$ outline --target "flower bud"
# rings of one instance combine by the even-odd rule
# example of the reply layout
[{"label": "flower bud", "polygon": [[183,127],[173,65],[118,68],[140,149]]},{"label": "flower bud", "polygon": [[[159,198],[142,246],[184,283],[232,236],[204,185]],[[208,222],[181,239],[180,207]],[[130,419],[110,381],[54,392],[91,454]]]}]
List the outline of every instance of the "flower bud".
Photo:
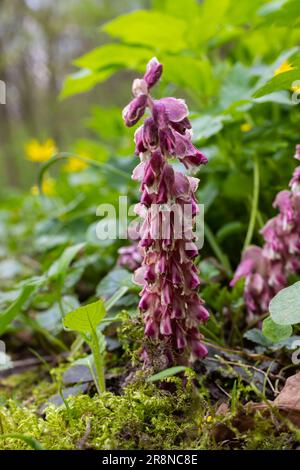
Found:
[{"label": "flower bud", "polygon": [[159,63],[156,57],[155,57],[151,59],[147,65],[146,72],[144,76],[144,80],[145,80],[149,88],[153,87],[161,77],[163,68],[162,64]]}]

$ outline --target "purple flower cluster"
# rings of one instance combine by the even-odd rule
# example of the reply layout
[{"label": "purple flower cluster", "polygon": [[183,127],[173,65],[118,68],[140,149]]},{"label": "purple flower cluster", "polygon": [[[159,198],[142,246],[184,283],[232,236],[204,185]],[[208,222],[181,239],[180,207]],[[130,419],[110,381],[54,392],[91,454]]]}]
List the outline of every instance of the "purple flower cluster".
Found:
[{"label": "purple flower cluster", "polygon": [[[174,363],[176,354],[189,355],[190,359],[203,357],[208,353],[201,341],[202,337],[199,331],[199,324],[208,319],[208,313],[197,291],[200,283],[194,260],[198,253],[193,230],[194,217],[199,211],[195,197],[198,182],[197,178],[189,177],[174,169],[168,160],[175,157],[188,169],[207,163],[206,157],[194,147],[191,141],[191,125],[188,119],[188,110],[184,101],[171,97],[154,100],[148,93],[162,75],[162,65],[154,58],[148,63],[146,72],[143,78],[134,80],[132,90],[134,98],[123,111],[123,117],[127,127],[136,124],[148,108],[149,115],[135,133],[136,154],[140,157],[140,163],[133,171],[133,179],[141,182],[141,199],[135,210],[142,219],[140,230],[140,239],[139,246],[143,253],[142,266],[135,271],[135,281],[142,286],[141,296],[139,307],[143,314],[146,335],[161,343],[168,364]],[[181,237],[176,236],[175,216],[184,217],[184,229]],[[182,216],[187,205],[190,209],[191,217]],[[143,355],[145,362],[149,361],[149,352],[144,348]]]},{"label": "purple flower cluster", "polygon": [[129,270],[133,272],[134,271],[141,266],[142,260],[142,253],[137,240],[137,234],[139,230],[139,224],[132,224],[128,230],[128,237],[131,241],[131,245],[121,247],[118,251],[119,256],[117,262],[118,265]]},{"label": "purple flower cluster", "polygon": [[142,260],[142,256],[139,249],[138,244],[134,242],[133,241],[131,245],[122,247],[118,250],[119,256],[117,263],[120,266],[129,270],[130,271],[135,271],[141,264]]},{"label": "purple flower cluster", "polygon": [[[230,284],[233,285],[241,278],[245,278],[244,297],[249,315],[265,313],[268,309],[269,303],[276,293],[288,284],[288,277],[292,274],[300,271],[300,167],[297,167],[289,184],[291,190],[285,190],[278,193],[273,204],[279,211],[278,215],[268,221],[261,231],[264,241],[263,247],[251,246],[244,252],[241,262],[236,271],[233,279]],[[300,146],[297,144],[295,158],[300,159]]]}]

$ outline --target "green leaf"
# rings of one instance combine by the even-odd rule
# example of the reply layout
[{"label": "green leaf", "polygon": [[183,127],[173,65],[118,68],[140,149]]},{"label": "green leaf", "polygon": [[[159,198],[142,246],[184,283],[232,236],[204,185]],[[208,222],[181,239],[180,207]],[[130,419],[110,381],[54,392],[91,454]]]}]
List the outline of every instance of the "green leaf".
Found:
[{"label": "green leaf", "polygon": [[289,350],[293,350],[297,349],[300,345],[300,336],[293,335],[281,341],[274,344],[269,348],[273,350],[274,351],[276,351],[280,349],[285,348]]},{"label": "green leaf", "polygon": [[296,67],[295,69],[279,74],[270,79],[266,84],[261,87],[257,89],[253,95],[254,98],[259,98],[265,95],[271,94],[276,91],[285,90],[289,90],[292,86],[293,82],[300,79],[300,69]]},{"label": "green leaf", "polygon": [[287,91],[281,90],[283,91],[274,92],[270,94],[265,95],[259,98],[254,98],[253,101],[257,103],[265,103],[269,102],[274,103],[291,106],[295,105],[291,99],[290,95]]},{"label": "green leaf", "polygon": [[198,189],[197,195],[199,196],[199,200],[202,201],[205,205],[205,213],[208,213],[207,212],[216,199],[218,195],[219,192],[216,183],[213,181],[208,181],[199,191]]},{"label": "green leaf", "polygon": [[176,366],[164,370],[147,378],[146,381],[149,382],[153,382],[166,379],[168,377],[176,375],[176,374],[184,371],[189,369],[188,367],[182,366]]},{"label": "green leaf", "polygon": [[229,222],[223,225],[218,231],[216,235],[217,240],[220,242],[232,235],[234,233],[239,233],[244,229],[244,225],[239,221],[232,221],[234,222]]},{"label": "green leaf", "polygon": [[22,287],[18,296],[14,302],[3,312],[0,315],[0,335],[2,335],[5,331],[8,326],[21,311],[22,308],[31,295],[41,283],[42,281],[41,279],[37,279],[37,280],[29,282]]},{"label": "green leaf", "polygon": [[202,2],[199,15],[195,19],[193,26],[192,33],[191,37],[194,42],[191,42],[191,46],[193,43],[195,48],[195,40],[197,45],[203,45],[207,41],[212,38],[220,31],[223,24],[224,20],[230,1],[230,0],[207,0]]},{"label": "green leaf", "polygon": [[61,91],[59,97],[61,99],[63,99],[73,95],[83,93],[89,91],[97,84],[103,82],[109,78],[117,70],[114,68],[107,68],[96,72],[91,70],[85,69],[80,70],[73,74],[68,76],[65,80]]},{"label": "green leaf", "polygon": [[240,63],[236,63],[232,68],[227,76],[223,82],[220,93],[220,104],[222,109],[230,108],[230,110],[234,109],[240,106],[250,100],[252,89],[250,86],[250,81],[251,77],[249,71],[249,69]]},{"label": "green leaf", "polygon": [[300,323],[300,280],[294,284],[288,287],[283,289],[277,293],[275,297],[271,301],[269,307],[270,313],[273,321],[280,325],[291,325]]},{"label": "green leaf", "polygon": [[219,116],[215,116],[205,115],[192,120],[193,132],[193,140],[195,141],[207,139],[213,135],[217,134],[219,132],[223,129],[223,122],[228,120],[228,116],[221,115]]},{"label": "green leaf", "polygon": [[183,19],[190,21],[194,20],[200,13],[199,4],[197,0],[186,0],[182,1],[166,0],[153,0],[153,6],[155,9],[178,18]]},{"label": "green leaf", "polygon": [[243,31],[245,31],[244,25],[249,23],[257,18],[257,10],[260,6],[263,0],[254,0],[243,2],[238,2],[235,0],[230,0],[230,4],[227,10],[228,21],[232,25],[243,25]]},{"label": "green leaf", "polygon": [[290,337],[293,331],[292,327],[289,325],[280,325],[274,322],[271,317],[267,317],[263,322],[262,332],[265,337],[275,343],[281,341]]},{"label": "green leaf", "polygon": [[127,292],[128,290],[128,286],[122,286],[106,301],[105,306],[107,311],[108,310],[112,308]]},{"label": "green leaf", "polygon": [[24,442],[34,450],[45,450],[43,446],[34,438],[30,436],[22,434],[16,433],[6,433],[4,434],[0,434],[0,439],[16,439],[24,441]]},{"label": "green leaf", "polygon": [[66,274],[69,266],[78,253],[82,250],[86,243],[80,243],[75,245],[74,245],[65,249],[59,259],[54,262],[50,267],[48,271],[48,275],[50,279],[54,279],[63,278]]},{"label": "green leaf", "polygon": [[179,52],[187,47],[185,37],[186,36],[187,24],[182,20],[166,14],[155,11],[138,10],[131,13],[120,16],[103,26],[102,30],[109,34],[110,36],[119,38],[129,44],[141,44],[158,50],[165,51]]},{"label": "green leaf", "polygon": [[[35,317],[36,322],[43,328],[55,335],[57,335],[62,329],[62,315],[59,304],[57,301],[51,307],[36,314]],[[79,307],[79,303],[77,297],[68,295],[61,297],[61,303],[63,311],[66,312],[73,310]]]},{"label": "green leaf", "polygon": [[244,172],[240,170],[232,170],[231,172],[224,182],[222,190],[223,192],[223,196],[227,197],[234,200],[239,201],[242,199],[247,199],[251,193],[252,189],[252,182],[248,175]]},{"label": "green leaf", "polygon": [[105,316],[106,314],[106,310],[104,304],[102,300],[98,300],[98,301],[81,307],[67,314],[64,319],[64,326],[72,330],[82,333],[93,333],[96,329],[98,325]]},{"label": "green leaf", "polygon": [[265,8],[260,10],[260,14],[265,17],[264,18],[263,26],[268,25],[285,26],[291,28],[300,25],[300,7],[299,0],[291,0],[286,2],[281,6],[282,2],[278,3],[279,8],[267,9]]},{"label": "green leaf", "polygon": [[96,292],[97,295],[105,298],[106,299],[113,296],[121,287],[126,287],[128,291],[130,289],[135,288],[135,284],[133,282],[132,277],[132,273],[131,273],[125,269],[121,268],[115,268],[106,275],[100,282],[97,287]]},{"label": "green leaf", "polygon": [[134,69],[141,64],[144,66],[152,56],[152,52],[146,48],[130,46],[122,44],[118,44],[107,44],[96,48],[84,55],[74,60],[74,64],[80,67],[92,70],[99,70],[108,67],[114,67],[115,69],[126,68]]},{"label": "green leaf", "polygon": [[273,342],[268,339],[262,334],[261,330],[257,329],[258,328],[253,328],[253,329],[246,331],[243,336],[245,338],[252,342],[264,347],[267,348],[273,344]]},{"label": "green leaf", "polygon": [[168,82],[172,82],[188,90],[192,89],[198,96],[208,96],[212,95],[215,88],[216,80],[212,72],[211,63],[206,59],[201,60],[186,56],[177,56],[165,55],[162,59],[164,67],[164,72],[163,77]]},{"label": "green leaf", "polygon": [[260,16],[265,16],[277,11],[282,8],[282,6],[285,2],[286,4],[286,0],[273,0],[268,3],[264,4],[258,9],[257,14]]},{"label": "green leaf", "polygon": [[[104,108],[96,106],[91,109],[90,113],[90,117],[85,121],[87,127],[98,133],[102,139],[107,140],[110,144],[113,139],[120,140],[120,136],[125,133],[125,128],[121,113],[120,108],[116,107],[110,108]],[[84,146],[82,144],[82,150],[86,144],[87,139],[80,139]]]}]

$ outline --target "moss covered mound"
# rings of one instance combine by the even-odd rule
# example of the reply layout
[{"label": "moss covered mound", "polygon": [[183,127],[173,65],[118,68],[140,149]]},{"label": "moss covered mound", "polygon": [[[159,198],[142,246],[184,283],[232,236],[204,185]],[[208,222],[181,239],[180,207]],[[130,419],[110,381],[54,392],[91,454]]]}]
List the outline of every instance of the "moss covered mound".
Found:
[{"label": "moss covered mound", "polygon": [[233,424],[233,414],[229,411],[224,415],[217,415],[216,406],[210,406],[189,380],[183,388],[180,378],[169,378],[169,390],[162,390],[155,385],[141,381],[125,387],[124,392],[121,396],[108,392],[100,396],[83,394],[69,398],[59,407],[50,404],[41,415],[40,406],[48,392],[53,394],[53,388],[46,381],[31,389],[31,395],[24,389],[23,397],[17,386],[23,387],[24,382],[32,385],[29,375],[24,375],[22,381],[22,376],[11,377],[5,385],[17,384],[15,398],[9,398],[2,393],[2,405],[0,411],[0,449],[28,449],[32,448],[57,449],[211,449],[231,448],[260,449],[293,448],[297,438],[290,432],[277,431],[273,422],[257,414],[253,425],[242,431],[235,428]]}]

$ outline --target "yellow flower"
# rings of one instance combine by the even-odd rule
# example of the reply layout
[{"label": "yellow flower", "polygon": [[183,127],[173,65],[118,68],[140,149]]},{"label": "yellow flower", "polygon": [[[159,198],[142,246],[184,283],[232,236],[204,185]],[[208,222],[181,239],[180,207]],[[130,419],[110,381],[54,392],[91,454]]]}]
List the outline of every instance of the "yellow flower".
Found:
[{"label": "yellow flower", "polygon": [[35,139],[31,139],[25,146],[26,158],[31,161],[36,162],[41,162],[39,163],[45,162],[51,158],[57,152],[57,148],[53,139],[48,139],[41,143]]},{"label": "yellow flower", "polygon": [[250,123],[246,122],[242,124],[241,124],[240,128],[242,132],[249,132],[252,128],[253,127]]},{"label": "yellow flower", "polygon": [[210,415],[206,417],[206,422],[209,423],[213,421],[213,417]]},{"label": "yellow flower", "polygon": [[286,59],[274,72],[274,74],[275,76],[279,74],[281,74],[294,69],[294,68]]},{"label": "yellow flower", "polygon": [[64,171],[69,172],[69,173],[82,171],[88,167],[88,164],[82,160],[76,157],[70,157],[67,162],[64,166]]},{"label": "yellow flower", "polygon": [[[55,181],[53,178],[47,177],[49,178],[44,178],[42,184],[42,190],[43,194],[50,197],[54,195],[55,193]],[[35,186],[32,186],[30,191],[31,195],[35,196],[39,195],[39,189],[37,185],[33,185]]]}]

